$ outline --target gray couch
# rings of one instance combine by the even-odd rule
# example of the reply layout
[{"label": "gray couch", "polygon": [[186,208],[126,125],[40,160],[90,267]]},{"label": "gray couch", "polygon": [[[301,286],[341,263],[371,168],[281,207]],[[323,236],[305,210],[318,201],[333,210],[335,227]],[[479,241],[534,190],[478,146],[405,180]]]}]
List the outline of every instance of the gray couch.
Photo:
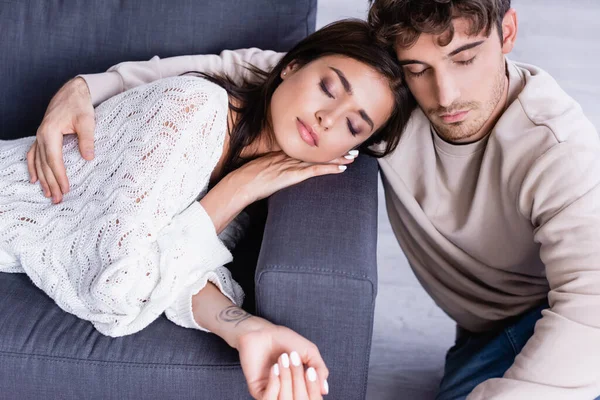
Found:
[{"label": "gray couch", "polygon": [[[253,223],[245,241],[239,245],[230,268],[247,293],[245,308],[279,324],[287,325],[317,343],[331,372],[329,398],[347,400],[365,397],[376,287],[377,166],[375,160],[361,157],[343,175],[318,178],[287,189],[252,207]],[[65,81],[79,73],[101,72],[117,62],[196,53],[214,53],[226,48],[258,47],[284,51],[315,28],[316,0],[144,0],[31,0],[3,0],[0,4],[0,140],[34,135],[50,98]],[[138,334],[115,339],[100,335],[90,324],[62,311],[24,275],[0,273],[0,398],[5,399],[242,399],[249,397],[236,353],[215,335],[181,328],[162,317]]]}]

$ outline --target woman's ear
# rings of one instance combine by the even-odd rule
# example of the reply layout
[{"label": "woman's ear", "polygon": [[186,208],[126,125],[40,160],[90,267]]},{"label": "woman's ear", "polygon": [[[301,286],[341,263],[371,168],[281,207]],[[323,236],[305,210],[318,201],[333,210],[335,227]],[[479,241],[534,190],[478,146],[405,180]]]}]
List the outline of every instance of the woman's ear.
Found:
[{"label": "woman's ear", "polygon": [[300,68],[300,66],[296,61],[292,61],[283,69],[280,75],[281,79],[284,80],[290,76]]}]

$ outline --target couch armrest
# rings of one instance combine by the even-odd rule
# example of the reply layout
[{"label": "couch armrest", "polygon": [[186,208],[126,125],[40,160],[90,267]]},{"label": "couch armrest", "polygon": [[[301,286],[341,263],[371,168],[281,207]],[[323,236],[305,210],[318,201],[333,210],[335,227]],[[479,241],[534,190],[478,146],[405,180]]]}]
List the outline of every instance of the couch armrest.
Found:
[{"label": "couch armrest", "polygon": [[255,277],[256,287],[256,309],[258,314],[275,323],[290,327],[317,344],[330,370],[330,399],[361,399],[365,398],[377,286],[376,250],[377,244],[377,160],[362,155],[343,174],[314,178],[273,195],[269,200],[268,215]]}]

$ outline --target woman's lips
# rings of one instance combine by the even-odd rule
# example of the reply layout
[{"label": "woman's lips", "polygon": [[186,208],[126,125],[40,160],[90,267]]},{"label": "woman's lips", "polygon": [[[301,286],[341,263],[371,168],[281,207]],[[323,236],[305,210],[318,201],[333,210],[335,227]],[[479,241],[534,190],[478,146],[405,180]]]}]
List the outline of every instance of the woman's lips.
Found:
[{"label": "woman's lips", "polygon": [[297,117],[296,126],[297,124],[297,129],[302,139],[308,144],[313,147],[318,146],[318,139],[315,133],[310,129],[298,118]]},{"label": "woman's lips", "polygon": [[440,116],[445,123],[454,123],[459,122],[464,120],[469,112],[469,110],[465,110],[467,111],[462,111],[451,114],[447,114],[441,115]]}]

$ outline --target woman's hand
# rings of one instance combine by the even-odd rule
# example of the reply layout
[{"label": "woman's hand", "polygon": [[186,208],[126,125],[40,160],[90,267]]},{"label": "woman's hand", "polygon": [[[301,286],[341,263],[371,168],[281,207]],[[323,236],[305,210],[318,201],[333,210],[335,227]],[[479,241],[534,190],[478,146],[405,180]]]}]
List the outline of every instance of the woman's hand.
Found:
[{"label": "woman's hand", "polygon": [[346,164],[352,163],[356,153],[350,153],[350,155],[333,160],[328,163],[313,163],[305,162],[292,158],[281,152],[273,152],[249,162],[228,175],[226,179],[232,181],[235,186],[242,189],[241,193],[245,194],[247,205],[267,197],[280,190],[317,176],[342,173],[347,169]]},{"label": "woman's hand", "polygon": [[322,164],[304,162],[290,157],[282,152],[274,152],[256,159],[230,173],[216,185],[199,201],[213,222],[217,233],[221,232],[244,208],[256,201],[269,196],[277,191],[301,182],[312,177],[321,175],[341,173],[347,168],[346,164],[352,163],[358,154],[358,150],[352,150],[345,156]]},{"label": "woman's hand", "polygon": [[[317,348],[314,344],[289,328],[278,326],[262,318],[254,316],[235,305],[212,283],[208,283],[205,287],[192,297],[192,311],[196,322],[202,327],[218,335],[239,352],[241,364],[251,394],[254,398],[262,400],[310,400],[321,399],[322,395],[328,393],[327,379],[329,373]],[[274,376],[274,365],[279,360],[277,370],[280,375]],[[308,368],[304,371],[305,364]]]},{"label": "woman's hand", "polygon": [[94,132],[95,126],[94,111],[89,92],[86,82],[81,78],[75,78],[64,85],[51,100],[41,124],[38,129],[35,140],[27,154],[28,170],[31,178],[29,182],[34,183],[39,180],[46,197],[52,197],[54,204],[62,201],[62,196],[70,190],[62,153],[63,135],[76,133],[78,135],[79,149],[84,159],[91,161],[94,157]]},{"label": "woman's hand", "polygon": [[328,391],[327,380],[329,373],[317,348],[314,344],[290,329],[282,326],[275,325],[261,318],[253,317],[253,324],[251,329],[238,337],[236,347],[239,351],[242,368],[247,381],[250,393],[255,399],[264,400],[312,400],[321,399]]}]

